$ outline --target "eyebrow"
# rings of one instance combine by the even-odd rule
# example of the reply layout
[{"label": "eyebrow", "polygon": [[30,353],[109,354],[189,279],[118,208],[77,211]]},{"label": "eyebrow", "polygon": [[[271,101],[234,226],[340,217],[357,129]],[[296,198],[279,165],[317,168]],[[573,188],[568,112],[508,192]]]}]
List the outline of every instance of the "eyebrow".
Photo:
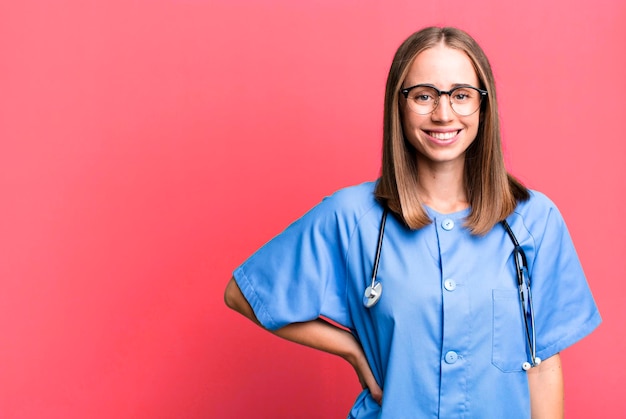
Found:
[{"label": "eyebrow", "polygon": [[[419,84],[410,85],[406,87],[405,87],[401,89],[406,89],[418,86],[432,87],[438,89],[436,90],[444,91],[446,90],[444,90],[431,83],[417,83]],[[453,85],[452,83],[450,90],[461,87],[478,87],[468,83],[454,83]]]}]

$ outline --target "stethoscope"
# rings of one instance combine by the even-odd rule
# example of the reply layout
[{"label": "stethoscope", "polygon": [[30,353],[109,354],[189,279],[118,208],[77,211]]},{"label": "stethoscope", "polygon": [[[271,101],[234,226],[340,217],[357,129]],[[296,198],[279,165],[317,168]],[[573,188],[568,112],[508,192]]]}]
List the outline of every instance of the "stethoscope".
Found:
[{"label": "stethoscope", "polygon": [[[525,252],[519,244],[507,221],[503,220],[501,223],[514,245],[513,254],[516,270],[521,312],[524,323],[528,347],[530,354],[530,362],[526,361],[522,365],[523,370],[527,371],[541,363],[541,359],[536,356],[536,341],[533,306],[530,285],[530,279]],[[388,210],[385,208],[382,215],[380,225],[376,253],[371,278],[371,282],[364,292],[363,303],[366,308],[371,308],[379,301],[382,294],[382,286],[381,282],[377,280],[377,274],[381,253]]]}]

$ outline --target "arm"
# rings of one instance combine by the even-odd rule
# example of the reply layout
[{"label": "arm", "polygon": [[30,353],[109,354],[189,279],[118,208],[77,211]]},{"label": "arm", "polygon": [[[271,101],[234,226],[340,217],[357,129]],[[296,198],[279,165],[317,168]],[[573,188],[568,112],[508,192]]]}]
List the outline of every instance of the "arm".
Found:
[{"label": "arm", "polygon": [[531,369],[527,372],[530,392],[531,412],[532,419],[550,419],[563,418],[564,414],[564,398],[563,381],[560,356],[561,355],[557,354],[543,361],[537,366]]},{"label": "arm", "polygon": [[[360,345],[352,334],[321,319],[291,324],[272,332],[276,335],[288,340],[316,349],[340,356],[350,363],[356,371],[363,388],[368,388],[374,400],[381,404],[382,396],[382,391],[376,382]],[[226,288],[224,299],[227,306],[243,315],[262,327],[248,302],[232,277]]]}]

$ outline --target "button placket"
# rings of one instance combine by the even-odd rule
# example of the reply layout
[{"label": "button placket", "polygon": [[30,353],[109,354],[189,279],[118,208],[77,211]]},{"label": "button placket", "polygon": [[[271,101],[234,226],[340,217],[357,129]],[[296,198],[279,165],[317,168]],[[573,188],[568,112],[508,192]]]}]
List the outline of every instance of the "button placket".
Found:
[{"label": "button placket", "polygon": [[467,279],[467,273],[465,267],[464,253],[460,250],[464,246],[466,233],[460,213],[452,215],[437,214],[435,223],[439,242],[440,262],[440,282],[442,302],[442,351],[440,355],[441,369],[440,396],[446,399],[450,404],[440,410],[440,417],[458,417],[460,412],[451,406],[462,407],[466,401],[467,391],[467,385],[466,381],[468,365],[463,354],[468,350],[469,340],[467,322],[471,313],[467,286],[464,286]]}]

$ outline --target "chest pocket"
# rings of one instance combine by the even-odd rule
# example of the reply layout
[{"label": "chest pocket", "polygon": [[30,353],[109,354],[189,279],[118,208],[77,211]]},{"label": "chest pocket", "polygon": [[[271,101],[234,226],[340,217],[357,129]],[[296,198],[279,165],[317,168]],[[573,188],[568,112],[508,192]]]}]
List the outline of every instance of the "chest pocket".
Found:
[{"label": "chest pocket", "polygon": [[520,303],[517,289],[494,289],[492,292],[493,316],[492,349],[492,364],[498,368],[503,372],[523,372],[522,365],[527,359],[527,353],[525,331],[521,313]]}]

